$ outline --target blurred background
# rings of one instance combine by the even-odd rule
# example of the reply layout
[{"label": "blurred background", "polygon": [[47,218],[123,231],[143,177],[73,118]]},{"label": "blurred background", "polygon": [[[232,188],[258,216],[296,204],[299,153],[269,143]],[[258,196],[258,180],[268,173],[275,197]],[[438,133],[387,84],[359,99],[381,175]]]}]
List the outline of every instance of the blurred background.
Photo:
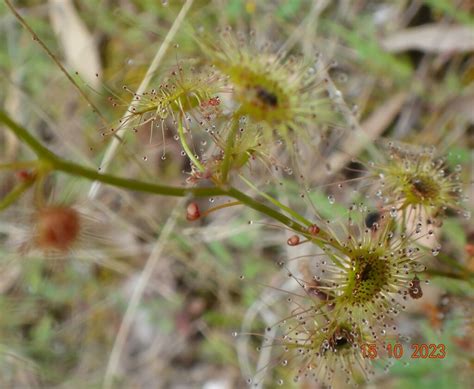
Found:
[{"label": "blurred background", "polygon": [[[229,208],[192,224],[184,220],[184,201],[123,191],[105,186],[94,200],[87,197],[91,182],[59,174],[44,187],[50,202],[72,204],[84,214],[88,229],[78,246],[68,255],[50,257],[22,249],[31,231],[32,197],[30,193],[0,215],[0,388],[98,388],[104,386],[104,377],[117,376],[111,387],[136,388],[245,388],[247,367],[254,369],[262,355],[255,337],[232,334],[238,331],[263,333],[268,321],[284,312],[285,292],[277,292],[288,276],[276,264],[289,256],[286,231],[255,223],[263,217],[250,210]],[[362,0],[316,1],[188,0],[190,6],[149,86],[161,83],[178,61],[200,55],[192,34],[204,30],[220,39],[216,29],[228,26],[247,35],[254,30],[258,38],[313,59],[317,52],[333,64],[329,73],[373,142],[381,137],[438,147],[452,165],[463,164],[464,181],[472,181],[474,133],[474,8],[470,0],[380,1]],[[24,0],[12,2],[33,30],[73,75],[74,79],[104,115],[100,118],[7,7],[0,4],[0,105],[55,152],[96,169],[112,137],[100,135],[116,126],[132,96],[123,86],[136,90],[186,2],[177,0]],[[395,388],[472,388],[474,364],[473,289],[470,280],[432,276],[422,299],[400,316],[400,332],[410,335],[413,343],[445,343],[448,356],[442,360],[412,360],[408,357],[396,362],[369,387]],[[184,183],[189,166],[171,132],[166,134],[164,159],[162,133],[149,131],[127,140],[111,163],[109,172],[178,186]],[[451,215],[438,230],[444,253],[462,267],[474,272],[474,228],[469,220]],[[2,126],[0,132],[0,163],[33,157],[30,151]],[[329,216],[346,209],[332,202],[317,169],[310,169],[322,186],[312,191],[320,212]],[[300,201],[298,186],[288,178],[284,183],[284,199],[304,214],[306,205]],[[15,185],[15,175],[2,170],[0,174],[0,199]],[[277,387],[277,367],[273,367],[269,356],[265,387]],[[346,203],[354,197],[353,190],[337,191],[337,202]],[[433,268],[446,272],[456,269],[433,257]],[[350,156],[340,162],[342,166],[352,163]],[[142,288],[139,301],[130,298]],[[353,153],[354,158],[365,152],[363,147]],[[163,236],[166,225],[174,228]],[[111,105],[109,96],[120,102]]]}]

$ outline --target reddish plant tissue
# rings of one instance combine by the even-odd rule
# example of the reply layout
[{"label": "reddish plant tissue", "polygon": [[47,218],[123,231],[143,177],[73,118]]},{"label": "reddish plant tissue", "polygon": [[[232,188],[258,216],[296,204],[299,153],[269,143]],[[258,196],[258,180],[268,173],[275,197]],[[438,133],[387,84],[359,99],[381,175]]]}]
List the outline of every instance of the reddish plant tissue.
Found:
[{"label": "reddish plant tissue", "polygon": [[41,249],[65,251],[69,250],[78,238],[80,231],[80,218],[78,212],[69,207],[55,206],[41,209],[37,215],[36,234],[35,238],[37,244]]},{"label": "reddish plant tissue", "polygon": [[26,170],[21,170],[17,172],[16,173],[16,178],[21,182],[26,182],[30,181],[34,179],[35,175],[33,172]]},{"label": "reddish plant tissue", "polygon": [[314,224],[308,227],[308,232],[311,233],[309,234],[314,236],[316,235],[320,232],[320,228],[316,225]]},{"label": "reddish plant tissue", "polygon": [[192,202],[188,204],[186,210],[186,217],[188,221],[194,221],[200,218],[200,213],[198,204],[194,202]]},{"label": "reddish plant tissue", "polygon": [[293,235],[287,240],[287,244],[290,246],[295,246],[299,244],[300,243],[300,239],[297,235]]}]

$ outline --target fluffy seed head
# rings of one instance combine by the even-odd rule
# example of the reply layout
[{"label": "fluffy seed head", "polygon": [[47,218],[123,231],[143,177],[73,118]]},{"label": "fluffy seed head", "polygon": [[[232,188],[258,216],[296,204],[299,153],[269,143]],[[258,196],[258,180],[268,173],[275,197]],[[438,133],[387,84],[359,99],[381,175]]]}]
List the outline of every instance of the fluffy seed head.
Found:
[{"label": "fluffy seed head", "polygon": [[71,207],[61,206],[49,206],[38,211],[35,216],[35,242],[40,249],[56,251],[68,251],[78,239],[81,231],[81,222],[79,213]]}]

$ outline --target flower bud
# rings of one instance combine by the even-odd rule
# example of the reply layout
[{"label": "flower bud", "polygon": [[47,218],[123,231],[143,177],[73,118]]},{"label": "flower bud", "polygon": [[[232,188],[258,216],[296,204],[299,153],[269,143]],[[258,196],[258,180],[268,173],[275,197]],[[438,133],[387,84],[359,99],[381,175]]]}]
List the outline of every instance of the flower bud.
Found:
[{"label": "flower bud", "polygon": [[300,239],[297,235],[293,235],[287,240],[287,244],[290,246],[295,246],[299,244],[300,243]]},{"label": "flower bud", "polygon": [[313,236],[317,235],[320,231],[320,228],[315,224],[314,224],[310,226],[309,225],[308,230],[309,234]]},{"label": "flower bud", "polygon": [[196,202],[192,202],[188,204],[186,210],[186,219],[189,221],[194,221],[200,218],[200,212],[198,204]]}]

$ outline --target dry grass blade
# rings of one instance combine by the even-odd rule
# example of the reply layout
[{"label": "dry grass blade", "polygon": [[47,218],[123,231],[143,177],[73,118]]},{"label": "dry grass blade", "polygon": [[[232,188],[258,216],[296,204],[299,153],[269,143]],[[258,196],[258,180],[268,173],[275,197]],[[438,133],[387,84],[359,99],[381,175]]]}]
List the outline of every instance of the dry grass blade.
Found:
[{"label": "dry grass blade", "polygon": [[90,34],[85,25],[78,15],[71,0],[49,0],[50,7],[49,12],[52,24],[63,49],[66,60],[70,68],[75,69],[88,83],[94,87],[99,87],[99,79],[95,76],[100,73],[101,67],[97,45],[92,35]]},{"label": "dry grass blade", "polygon": [[456,26],[436,24],[432,24],[419,27],[411,28],[399,31],[383,39],[381,43],[383,48],[390,52],[398,52],[415,49],[426,52],[440,53],[447,52],[451,53],[456,52],[469,52],[474,50],[474,28],[466,26]]},{"label": "dry grass blade", "polygon": [[337,172],[355,156],[356,156],[365,148],[367,144],[371,143],[379,137],[399,112],[407,97],[407,92],[402,92],[393,96],[384,102],[366,121],[361,124],[364,135],[362,138],[359,133],[352,133],[341,146],[342,151],[334,154],[327,161],[333,173]]},{"label": "dry grass blade", "polygon": [[113,380],[116,374],[122,352],[135,317],[137,312],[137,309],[147,285],[160,258],[168,240],[176,224],[179,212],[183,208],[185,200],[181,199],[175,207],[171,215],[168,219],[162,230],[158,240],[154,246],[152,251],[141,274],[131,297],[126,311],[121,324],[111,352],[103,382],[103,388],[107,389],[113,387]]}]

